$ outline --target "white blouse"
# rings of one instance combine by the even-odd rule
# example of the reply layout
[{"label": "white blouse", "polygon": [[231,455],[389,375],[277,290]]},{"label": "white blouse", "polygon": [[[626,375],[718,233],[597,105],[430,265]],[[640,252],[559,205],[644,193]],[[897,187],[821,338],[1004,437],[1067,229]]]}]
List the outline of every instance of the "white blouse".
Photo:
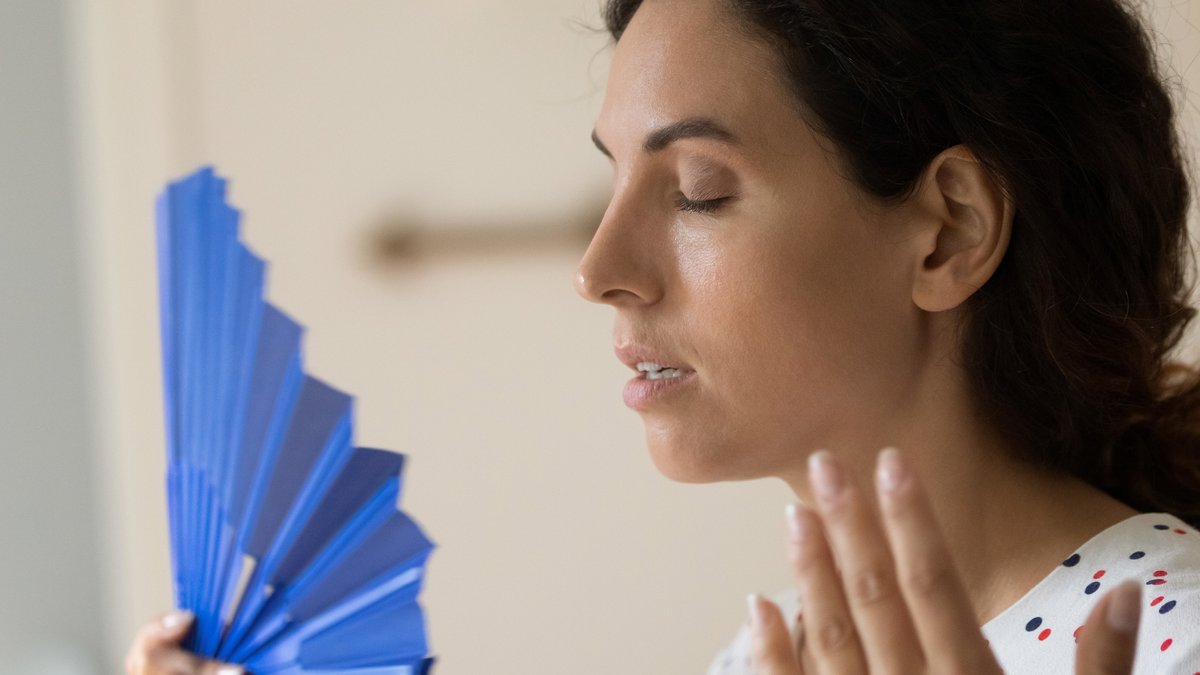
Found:
[{"label": "white blouse", "polygon": [[[1144,582],[1134,675],[1200,675],[1200,534],[1176,516],[1165,513],[1139,513],[1107,528],[1064,557],[1064,561],[1021,598],[983,626],[982,631],[1004,671],[1010,675],[1074,673],[1076,635],[1096,601],[1108,590],[1131,578]],[[745,620],[733,641],[715,657],[707,675],[753,675],[749,627]],[[796,589],[787,589],[768,597],[780,607],[794,636],[800,608]]]}]

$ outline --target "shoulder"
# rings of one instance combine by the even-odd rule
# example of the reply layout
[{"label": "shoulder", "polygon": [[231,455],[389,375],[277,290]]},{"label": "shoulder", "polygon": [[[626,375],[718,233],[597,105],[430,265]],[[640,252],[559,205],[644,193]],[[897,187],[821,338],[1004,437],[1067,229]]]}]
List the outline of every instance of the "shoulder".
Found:
[{"label": "shoulder", "polygon": [[1150,524],[1156,531],[1145,538],[1154,544],[1155,562],[1142,569],[1144,580],[1142,612],[1139,630],[1135,675],[1155,673],[1200,673],[1200,533],[1176,517],[1166,515]]},{"label": "shoulder", "polygon": [[[1079,588],[1090,595],[1102,584],[1109,589],[1124,580],[1133,579],[1141,583],[1142,599],[1134,674],[1184,673],[1189,674],[1200,672],[1200,533],[1181,519],[1169,513],[1141,513],[1109,531],[1081,551],[1088,560],[1078,563],[1079,575],[1060,575],[1059,598],[1079,597]],[[1103,593],[1095,592],[1096,599]]]},{"label": "shoulder", "polygon": [[1188,675],[1200,672],[1200,663],[1195,663],[1200,635],[1200,534],[1180,519],[1168,513],[1139,513],[1101,532],[1072,552],[1064,552],[1064,561],[1025,596],[982,628],[994,652],[1007,672],[1072,672],[1078,635],[1096,602],[1114,587],[1127,580],[1137,580],[1142,595],[1135,674],[1184,672]]}]

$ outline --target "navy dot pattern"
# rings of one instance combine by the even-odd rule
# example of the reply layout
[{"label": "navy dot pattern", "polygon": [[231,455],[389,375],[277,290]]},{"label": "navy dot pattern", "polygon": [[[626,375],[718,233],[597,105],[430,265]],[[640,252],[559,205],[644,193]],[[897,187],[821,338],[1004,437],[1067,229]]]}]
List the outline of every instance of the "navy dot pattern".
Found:
[{"label": "navy dot pattern", "polygon": [[1173,515],[1161,513],[1139,513],[1106,529],[1066,556],[1060,565],[1022,598],[982,627],[984,634],[1005,672],[1074,672],[1074,653],[1091,609],[1110,590],[1132,578],[1143,582],[1148,591],[1143,591],[1134,675],[1165,673],[1200,674],[1200,592],[1200,534]]},{"label": "navy dot pattern", "polygon": [[[1139,513],[1102,531],[1073,551],[1065,551],[1061,563],[1021,598],[982,627],[983,637],[1005,672],[1074,672],[1075,649],[1090,611],[1107,592],[1129,579],[1144,581],[1134,675],[1177,673],[1200,675],[1200,573],[1200,533],[1175,516],[1165,513]],[[735,639],[712,660],[706,675],[758,675],[751,653],[751,638],[748,621],[744,621]],[[767,597],[781,608],[794,640],[804,628],[798,593],[792,588]]]}]

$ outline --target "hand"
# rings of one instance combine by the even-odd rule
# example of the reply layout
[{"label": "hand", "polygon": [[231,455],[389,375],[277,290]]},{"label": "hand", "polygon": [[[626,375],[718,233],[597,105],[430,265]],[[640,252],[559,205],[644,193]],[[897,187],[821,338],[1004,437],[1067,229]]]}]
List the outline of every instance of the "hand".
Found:
[{"label": "hand", "polygon": [[245,670],[241,667],[202,659],[178,647],[195,617],[189,612],[172,612],[142,627],[128,651],[125,662],[126,675],[245,675]]},{"label": "hand", "polygon": [[[875,478],[883,524],[852,478],[826,450],[810,456],[809,479],[820,513],[797,504],[789,521],[788,552],[804,613],[798,643],[794,644],[778,606],[755,595],[750,598],[753,657],[760,675],[856,675],[870,673],[971,673],[1002,675],[1002,670],[986,642],[963,585],[955,569],[922,487],[894,449],[881,452]],[[1080,633],[1076,656],[1076,674],[1129,675],[1133,669],[1141,587],[1128,581],[1098,600]],[[1118,629],[1109,624],[1107,609],[1114,604],[1130,610]],[[834,564],[834,554],[841,565],[840,573]]]}]

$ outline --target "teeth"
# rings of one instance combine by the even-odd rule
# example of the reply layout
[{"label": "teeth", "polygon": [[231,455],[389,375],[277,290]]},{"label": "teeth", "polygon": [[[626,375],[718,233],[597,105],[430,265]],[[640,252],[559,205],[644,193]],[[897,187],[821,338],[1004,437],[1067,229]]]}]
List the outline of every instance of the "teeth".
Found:
[{"label": "teeth", "polygon": [[673,368],[667,368],[657,371],[647,371],[646,379],[651,380],[672,379],[682,375],[681,371]]},{"label": "teeth", "polygon": [[638,371],[646,373],[646,379],[651,380],[672,379],[680,376],[685,372],[678,369],[651,362],[640,362],[635,365]]}]

